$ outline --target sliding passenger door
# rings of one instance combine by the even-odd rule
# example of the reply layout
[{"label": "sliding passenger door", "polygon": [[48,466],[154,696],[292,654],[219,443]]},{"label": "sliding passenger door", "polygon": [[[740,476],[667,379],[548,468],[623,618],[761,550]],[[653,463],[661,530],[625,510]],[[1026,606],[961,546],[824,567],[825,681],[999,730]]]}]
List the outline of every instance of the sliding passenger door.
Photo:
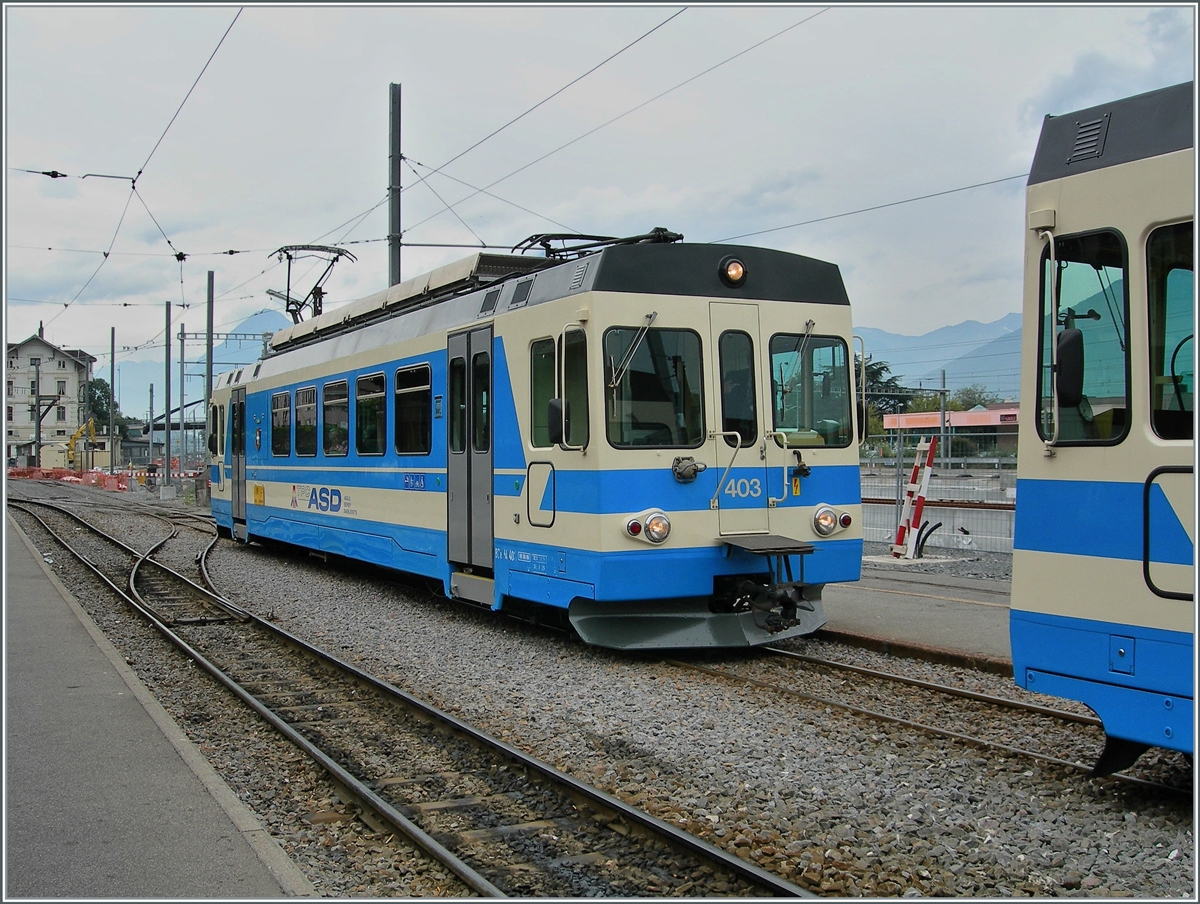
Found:
[{"label": "sliding passenger door", "polygon": [[447,527],[448,557],[451,562],[491,569],[493,565],[493,540],[492,365],[492,327],[487,327],[449,336],[447,346],[448,363],[447,374],[447,428],[448,460]]},{"label": "sliding passenger door", "polygon": [[247,540],[246,514],[245,417],[245,388],[238,388],[233,390],[230,412],[231,424],[230,430],[231,464],[231,490],[233,534],[236,539]]}]

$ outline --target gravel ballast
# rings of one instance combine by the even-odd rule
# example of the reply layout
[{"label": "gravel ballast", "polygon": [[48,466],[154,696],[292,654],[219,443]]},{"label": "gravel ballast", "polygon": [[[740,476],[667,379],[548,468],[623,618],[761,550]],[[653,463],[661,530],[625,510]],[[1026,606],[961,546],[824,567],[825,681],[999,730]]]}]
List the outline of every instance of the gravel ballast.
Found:
[{"label": "gravel ballast", "polygon": [[[220,542],[210,562],[215,579],[229,599],[445,710],[601,788],[818,892],[841,895],[1014,895],[1195,897],[1192,802],[1119,785],[1016,756],[1004,756],[824,707],[783,706],[768,692],[686,672],[661,661],[603,650],[388,580],[385,575],[342,561],[321,562],[299,552]],[[348,822],[341,841],[309,840],[310,814],[338,808],[332,792],[323,795],[289,746],[267,740],[246,744],[251,719],[187,695],[217,695],[198,682],[185,689],[154,665],[141,663],[151,687],[229,782],[326,894],[456,894],[462,891],[430,871],[409,870],[403,882],[356,865],[377,841]],[[976,552],[956,558],[938,550],[939,559],[906,568],[1008,581],[1012,556]],[[277,773],[296,771],[304,803],[279,799]],[[842,647],[841,657],[896,671],[895,658]],[[948,666],[905,662],[906,672],[950,682]],[[980,672],[975,683],[1011,691],[1011,681]],[[81,499],[107,502],[121,498],[78,487]],[[834,656],[827,643],[804,641],[818,654]],[[106,633],[134,631],[114,618]],[[349,863],[350,878],[337,878],[338,865]]]}]

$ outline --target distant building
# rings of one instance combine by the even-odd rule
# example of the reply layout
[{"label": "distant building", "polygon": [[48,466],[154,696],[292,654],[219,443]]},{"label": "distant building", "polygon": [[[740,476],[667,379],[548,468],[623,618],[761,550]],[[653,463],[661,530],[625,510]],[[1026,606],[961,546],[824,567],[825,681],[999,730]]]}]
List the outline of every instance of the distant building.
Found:
[{"label": "distant building", "polygon": [[[1016,453],[1019,403],[1008,401],[976,407],[968,411],[945,411],[953,457],[983,456]],[[884,429],[912,434],[939,435],[942,428],[942,413],[938,411],[900,414],[884,414]]]},{"label": "distant building", "polygon": [[[40,327],[39,332],[23,341],[7,344],[6,375],[6,458],[9,465],[39,467],[63,466],[66,444],[81,424],[86,422],[86,385],[92,380],[92,367],[96,359],[82,350],[61,348],[45,340]],[[98,430],[96,451],[103,451],[106,465],[110,445],[105,435],[103,448]],[[84,445],[81,441],[77,446],[77,466],[82,461],[79,454]],[[61,465],[59,455],[53,450],[62,449]],[[39,449],[39,413],[41,425]]]}]

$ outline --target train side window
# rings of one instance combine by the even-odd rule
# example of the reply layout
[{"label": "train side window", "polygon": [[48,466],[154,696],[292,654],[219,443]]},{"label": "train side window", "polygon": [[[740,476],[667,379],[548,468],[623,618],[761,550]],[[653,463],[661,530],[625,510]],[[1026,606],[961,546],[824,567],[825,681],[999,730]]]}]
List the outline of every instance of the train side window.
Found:
[{"label": "train side window", "polygon": [[464,358],[458,357],[451,360],[448,371],[448,420],[449,448],[452,453],[461,453],[465,451],[466,443],[466,362]]},{"label": "train side window", "polygon": [[218,425],[219,429],[218,446],[220,453],[223,458],[227,456],[226,439],[226,430],[225,405],[220,405],[219,410]]},{"label": "train side window", "polygon": [[[691,330],[660,328],[617,327],[606,332],[604,341],[607,436],[613,447],[696,448],[703,443],[705,436],[702,387],[701,342],[698,334]],[[614,387],[614,368],[628,356],[632,352]]]},{"label": "train side window", "polygon": [[569,415],[565,445],[577,448],[587,447],[590,438],[586,335],[581,329],[569,329],[562,338],[563,372],[562,397]]},{"label": "train side window", "polygon": [[386,398],[386,374],[379,373],[356,378],[356,452],[361,455],[383,455],[386,445],[386,417],[387,413]]},{"label": "train side window", "polygon": [[218,448],[218,408],[215,404],[210,406],[207,441],[208,449],[211,455],[216,455]]},{"label": "train side window", "polygon": [[289,391],[273,394],[271,398],[271,448],[273,456],[289,456],[291,451],[291,400]]},{"label": "train side window", "polygon": [[842,338],[807,334],[777,334],[772,336],[769,345],[773,429],[786,434],[788,447],[815,445],[846,447],[852,442],[853,434],[847,346]]},{"label": "train side window", "polygon": [[551,338],[537,339],[531,344],[530,361],[531,387],[530,391],[531,405],[531,443],[533,447],[543,448],[551,446],[548,417],[549,403],[555,396],[556,371],[555,350],[555,341]]},{"label": "train side window", "polygon": [[323,451],[326,456],[344,456],[348,454],[349,442],[349,409],[348,382],[343,380],[323,385],[323,396],[322,427]]},{"label": "train side window", "polygon": [[490,355],[486,352],[479,352],[472,358],[472,447],[474,452],[487,452],[490,446]]},{"label": "train side window", "polygon": [[395,449],[398,454],[429,454],[432,448],[431,391],[431,368],[427,365],[397,370],[395,377]]},{"label": "train side window", "polygon": [[295,437],[296,455],[301,456],[315,456],[317,451],[317,428],[316,387],[308,387],[296,390],[295,415]]},{"label": "train side window", "polygon": [[[753,344],[751,337],[743,331],[726,331],[721,334],[718,344],[718,354],[721,383],[721,430],[726,432],[735,431],[741,438],[742,447],[752,446],[757,440],[758,417],[757,412]],[[731,448],[737,442],[731,435],[723,438]]]},{"label": "train side window", "polygon": [[[1038,384],[1038,431],[1043,440],[1053,437],[1057,420],[1059,445],[1119,443],[1129,430],[1129,382],[1127,256],[1123,239],[1115,230],[1054,239],[1057,273],[1052,273],[1048,244],[1042,259]],[[1059,336],[1066,330],[1078,330],[1082,346],[1082,397],[1078,404],[1054,408],[1052,343],[1059,343]]]},{"label": "train side window", "polygon": [[1159,228],[1150,235],[1147,246],[1149,350],[1152,428],[1163,439],[1192,440],[1195,379],[1193,247],[1193,222],[1188,222]]}]

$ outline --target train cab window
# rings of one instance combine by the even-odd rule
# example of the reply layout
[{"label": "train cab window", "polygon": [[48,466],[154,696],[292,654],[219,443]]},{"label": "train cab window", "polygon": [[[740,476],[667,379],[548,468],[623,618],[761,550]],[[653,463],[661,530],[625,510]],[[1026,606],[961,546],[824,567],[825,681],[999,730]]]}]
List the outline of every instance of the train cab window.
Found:
[{"label": "train cab window", "polygon": [[383,455],[386,445],[386,374],[380,373],[356,378],[356,452],[361,455]]},{"label": "train cab window", "polygon": [[556,374],[555,341],[551,338],[535,340],[531,345],[530,357],[531,439],[532,447],[543,448],[551,446],[549,426],[549,403],[555,396]]},{"label": "train cab window", "polygon": [[560,339],[562,362],[562,397],[569,415],[567,419],[565,445],[574,448],[587,447],[590,438],[588,377],[587,370],[587,345],[586,334],[580,329],[568,329]]},{"label": "train cab window", "polygon": [[295,413],[295,437],[296,455],[301,456],[315,456],[317,451],[317,428],[316,387],[308,387],[296,390]]},{"label": "train cab window", "polygon": [[1151,424],[1156,434],[1165,439],[1193,440],[1193,413],[1195,381],[1193,246],[1193,222],[1157,228],[1150,236],[1147,245],[1149,348],[1151,404]]},{"label": "train cab window", "polygon": [[702,388],[701,343],[698,334],[690,330],[659,328],[628,327],[609,329],[604,336],[606,421],[608,439],[614,447],[695,448],[703,443],[705,434]]},{"label": "train cab window", "polygon": [[490,444],[490,355],[486,352],[479,352],[472,358],[472,447],[474,452],[488,452]]},{"label": "train cab window", "polygon": [[[1057,421],[1058,445],[1119,443],[1128,431],[1129,385],[1127,258],[1123,239],[1116,232],[1106,231],[1053,240],[1057,271],[1052,273],[1049,244],[1042,257],[1038,385],[1038,431],[1043,440],[1053,438]],[[1052,374],[1054,347],[1063,331],[1077,330],[1082,349],[1082,395],[1078,404],[1055,406]]]},{"label": "train cab window", "polygon": [[347,380],[324,384],[323,394],[322,429],[323,451],[326,456],[344,456],[348,454],[349,442],[349,401]]},{"label": "train cab window", "polygon": [[467,412],[466,385],[466,362],[464,358],[456,357],[451,360],[448,371],[448,443],[451,453],[463,453],[466,447],[466,416]]},{"label": "train cab window", "polygon": [[[726,433],[735,432],[740,436],[742,447],[754,445],[758,438],[758,423],[756,387],[754,369],[753,341],[747,333],[739,331],[726,331],[721,334],[718,344],[718,360],[721,384],[721,430]],[[724,440],[731,447],[738,443],[734,436],[725,436]]]},{"label": "train cab window", "polygon": [[429,454],[432,447],[431,392],[431,368],[427,365],[397,370],[395,377],[395,449],[398,454]]},{"label": "train cab window", "polygon": [[271,435],[270,442],[273,456],[289,456],[291,451],[291,401],[289,391],[271,395]]},{"label": "train cab window", "polygon": [[[210,454],[216,455],[218,451],[218,407],[215,405],[211,405],[209,414],[207,443]],[[9,419],[11,422],[11,415]]]},{"label": "train cab window", "polygon": [[805,334],[777,334],[771,337],[769,348],[773,430],[784,435],[774,438],[781,446],[785,436],[788,447],[819,446],[846,447],[852,442],[853,427],[847,347],[842,338]]}]

